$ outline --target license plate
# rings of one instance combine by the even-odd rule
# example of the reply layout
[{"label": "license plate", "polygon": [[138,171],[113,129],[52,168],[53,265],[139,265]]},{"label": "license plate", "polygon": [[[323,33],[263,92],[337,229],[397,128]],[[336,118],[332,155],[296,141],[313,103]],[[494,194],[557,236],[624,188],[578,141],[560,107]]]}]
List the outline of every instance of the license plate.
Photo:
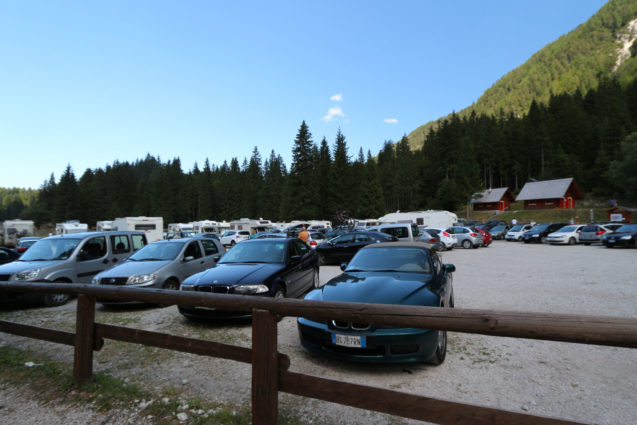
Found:
[{"label": "license plate", "polygon": [[606,242],[611,243],[615,243],[615,240],[613,239],[608,239],[608,241]]},{"label": "license plate", "polygon": [[366,343],[365,336],[356,336],[336,334],[332,334],[332,343],[336,345],[348,347],[362,348],[366,347]]}]

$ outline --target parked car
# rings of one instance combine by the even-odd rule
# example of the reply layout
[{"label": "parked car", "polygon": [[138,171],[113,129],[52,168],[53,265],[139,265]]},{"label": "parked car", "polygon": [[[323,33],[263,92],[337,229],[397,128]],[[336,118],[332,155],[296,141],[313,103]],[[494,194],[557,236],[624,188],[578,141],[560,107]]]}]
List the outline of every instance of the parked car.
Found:
[{"label": "parked car", "polygon": [[533,242],[538,243],[546,243],[548,235],[567,225],[567,223],[543,223],[536,225],[522,235],[522,239],[525,243],[529,243]]},{"label": "parked car", "polygon": [[489,231],[485,230],[482,228],[476,228],[478,227],[471,229],[478,232],[482,238],[483,241],[482,244],[483,247],[487,247],[492,243],[492,239],[491,234]]},{"label": "parked car", "polygon": [[429,227],[425,230],[435,233],[439,237],[441,242],[446,250],[451,250],[459,244],[455,235],[448,232],[443,228],[435,228]]},{"label": "parked car", "polygon": [[[266,239],[249,240],[237,245],[226,253],[217,264],[217,266],[189,277],[181,285],[180,290],[222,294],[263,296],[277,298],[300,296],[310,288],[319,286],[319,267],[317,254],[299,239]],[[251,313],[243,311],[227,311],[202,307],[178,306],[179,312],[186,317],[207,319],[248,317]]]},{"label": "parked car", "polygon": [[323,264],[348,262],[356,253],[361,248],[370,244],[384,242],[397,241],[396,237],[384,233],[371,231],[357,231],[345,233],[318,246],[315,251],[319,254],[319,264]]},{"label": "parked car", "polygon": [[590,224],[583,227],[580,232],[579,241],[585,245],[590,245],[593,243],[602,243],[602,236],[612,233],[614,230],[607,225],[601,224]]},{"label": "parked car", "polygon": [[209,238],[220,240],[220,235],[217,233],[212,232],[208,232],[206,233],[198,233],[193,235],[193,237],[207,238],[211,239]]},{"label": "parked car", "polygon": [[408,242],[411,241],[416,241],[419,239],[420,235],[419,229],[417,225],[412,223],[391,223],[383,224],[367,228],[368,231],[375,231],[385,233],[395,237],[399,240]]},{"label": "parked car", "polygon": [[267,239],[272,238],[283,239],[287,238],[286,233],[266,232],[259,232],[261,233],[257,233],[254,239]]},{"label": "parked car", "polygon": [[468,227],[453,226],[446,229],[447,232],[454,235],[457,239],[459,245],[466,249],[473,248],[477,248],[483,245],[484,242],[480,233],[476,230],[474,230]]},{"label": "parked car", "polygon": [[[325,285],[308,293],[304,299],[315,301],[333,301],[440,307],[454,307],[454,300],[452,283],[455,267],[450,264],[443,264],[437,253],[422,243],[414,242],[394,242],[368,245],[357,253],[341,275],[332,279]],[[446,357],[447,338],[446,331],[423,329],[404,329],[337,320],[321,320],[299,317],[297,323],[301,343],[307,349],[318,354],[345,360],[363,362],[426,362],[436,365],[441,364]]]},{"label": "parked car", "polygon": [[586,226],[584,225],[568,225],[563,227],[552,233],[548,234],[547,238],[547,242],[551,244],[563,244],[574,245],[579,243],[580,234],[581,230]]},{"label": "parked car", "polygon": [[220,240],[225,247],[229,246],[233,246],[240,242],[250,239],[250,231],[227,230],[222,236]]},{"label": "parked car", "polygon": [[524,233],[530,230],[533,226],[530,224],[516,224],[506,233],[505,238],[508,241],[521,241]]},{"label": "parked car", "polygon": [[[215,266],[217,262],[225,253],[225,249],[217,239],[195,237],[197,238],[185,238],[154,242],[144,247],[132,255],[124,262],[112,268],[98,274],[92,279],[92,283],[98,285],[124,286],[142,288],[154,288],[178,290],[181,282],[189,276]],[[121,303],[118,301],[100,299],[100,303],[107,304]]]},{"label": "parked car", "polygon": [[637,247],[637,224],[626,224],[618,228],[615,232],[603,236],[602,243],[608,248],[619,246],[630,247]]},{"label": "parked car", "polygon": [[[146,236],[143,231],[104,231],[102,232],[88,232],[53,236],[41,239],[34,244],[14,262],[0,266],[0,281],[15,281],[69,283],[89,283],[93,277],[100,272],[110,268],[129,257],[133,253],[147,244]],[[0,298],[34,298],[48,306],[55,306],[65,304],[68,300],[69,296],[65,294],[24,294],[23,293],[0,293]]]},{"label": "parked car", "polygon": [[325,234],[319,230],[314,230],[316,231],[309,231],[309,235],[308,240],[307,242],[312,249],[316,249],[319,245],[325,242],[326,242]]},{"label": "parked car", "polygon": [[420,241],[427,243],[430,246],[436,251],[445,251],[445,245],[441,241],[439,236],[435,232],[431,230],[429,231],[425,229],[420,229]]},{"label": "parked car", "polygon": [[18,252],[6,247],[0,247],[0,265],[3,264],[9,263],[14,261],[20,257],[20,255]]},{"label": "parked car", "polygon": [[511,226],[507,224],[499,224],[489,230],[491,231],[489,231],[493,240],[500,240],[504,239],[507,233],[511,228]]},{"label": "parked car", "polygon": [[41,239],[40,237],[21,237],[18,244],[16,250],[18,254],[22,254],[31,246],[37,241]]}]

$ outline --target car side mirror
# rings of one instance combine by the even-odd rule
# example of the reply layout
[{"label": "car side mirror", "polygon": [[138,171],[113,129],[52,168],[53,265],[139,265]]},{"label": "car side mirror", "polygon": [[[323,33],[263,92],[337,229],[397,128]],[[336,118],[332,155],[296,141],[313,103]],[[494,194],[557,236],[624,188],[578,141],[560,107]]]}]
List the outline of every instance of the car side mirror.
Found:
[{"label": "car side mirror", "polygon": [[188,262],[194,260],[194,256],[188,256],[186,257],[185,257],[183,261],[186,262]]},{"label": "car side mirror", "polygon": [[457,271],[455,265],[451,264],[444,264],[444,268],[445,272],[449,273]]},{"label": "car side mirror", "polygon": [[348,263],[341,263],[340,265],[340,269],[344,272],[347,267]]},{"label": "car side mirror", "polygon": [[299,255],[293,255],[295,256],[291,256],[290,259],[291,262],[295,263],[300,261],[302,257]]}]

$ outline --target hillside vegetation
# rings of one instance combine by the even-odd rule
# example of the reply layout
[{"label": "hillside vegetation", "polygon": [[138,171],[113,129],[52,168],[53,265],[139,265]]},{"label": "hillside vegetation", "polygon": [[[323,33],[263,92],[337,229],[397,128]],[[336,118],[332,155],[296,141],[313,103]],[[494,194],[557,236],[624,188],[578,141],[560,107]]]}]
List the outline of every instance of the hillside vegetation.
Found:
[{"label": "hillside vegetation", "polygon": [[[637,59],[631,57],[614,71],[621,38],[626,35],[628,23],[637,17],[637,0],[611,0],[604,6],[589,20],[536,53],[524,64],[505,75],[491,87],[472,105],[457,113],[460,118],[467,117],[472,113],[494,115],[501,111],[519,116],[526,114],[532,102],[547,103],[551,95],[582,93],[597,88],[599,77],[615,77],[623,84],[627,84],[637,76]],[[408,136],[410,146],[414,149],[422,147],[428,130],[436,126],[436,122],[429,122],[411,132]]]}]

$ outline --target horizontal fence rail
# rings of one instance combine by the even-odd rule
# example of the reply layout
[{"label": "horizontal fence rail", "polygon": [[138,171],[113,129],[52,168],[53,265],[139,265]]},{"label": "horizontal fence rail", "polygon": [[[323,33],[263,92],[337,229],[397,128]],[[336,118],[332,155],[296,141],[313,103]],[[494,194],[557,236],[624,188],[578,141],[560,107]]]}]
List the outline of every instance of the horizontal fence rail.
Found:
[{"label": "horizontal fence rail", "polygon": [[[322,378],[288,371],[291,358],[277,351],[277,336],[276,317],[281,315],[362,322],[386,326],[444,330],[495,336],[546,340],[598,345],[637,348],[637,318],[539,313],[527,313],[487,310],[313,301],[154,289],[146,289],[78,284],[0,282],[0,291],[51,293],[78,295],[76,329],[73,333],[4,321],[0,321],[0,331],[63,344],[75,346],[74,379],[78,384],[92,375],[92,352],[101,349],[105,338],[202,355],[229,359],[252,364],[252,396],[253,424],[275,424],[277,415],[277,395],[278,391],[409,418],[443,424],[521,424],[562,425],[579,423],[566,420],[538,416],[455,402]],[[175,304],[252,312],[254,317],[252,349],[161,333],[104,324],[94,322],[95,302],[100,299],[119,301],[134,301],[166,305]]]}]

